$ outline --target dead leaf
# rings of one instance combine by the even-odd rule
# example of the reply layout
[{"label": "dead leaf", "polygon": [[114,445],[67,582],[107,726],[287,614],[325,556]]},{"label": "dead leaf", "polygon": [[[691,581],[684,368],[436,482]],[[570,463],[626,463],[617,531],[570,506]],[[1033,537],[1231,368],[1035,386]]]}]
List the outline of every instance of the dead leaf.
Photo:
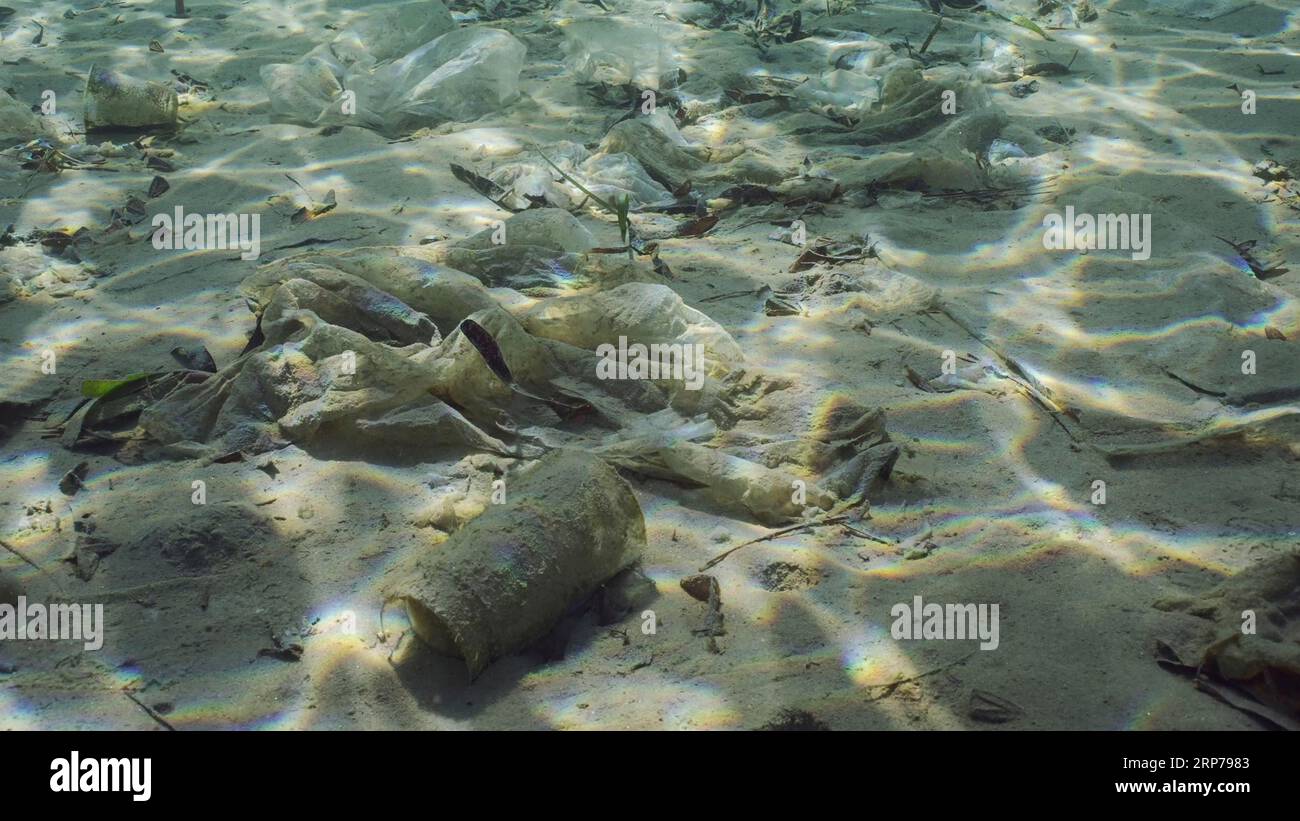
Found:
[{"label": "dead leaf", "polygon": [[86,474],[88,466],[88,462],[81,462],[64,475],[59,484],[60,491],[67,496],[73,496],[84,487],[84,478]]},{"label": "dead leaf", "polygon": [[976,689],[972,691],[968,713],[973,720],[989,723],[1006,723],[1022,716],[1024,710],[1015,703],[986,691]]},{"label": "dead leaf", "polygon": [[679,583],[682,589],[695,599],[702,602],[708,602],[712,588],[718,584],[716,578],[708,574],[698,574],[682,578]]},{"label": "dead leaf", "polygon": [[716,225],[720,217],[716,214],[705,214],[705,215],[687,223],[678,229],[676,237],[699,237],[703,236]]}]

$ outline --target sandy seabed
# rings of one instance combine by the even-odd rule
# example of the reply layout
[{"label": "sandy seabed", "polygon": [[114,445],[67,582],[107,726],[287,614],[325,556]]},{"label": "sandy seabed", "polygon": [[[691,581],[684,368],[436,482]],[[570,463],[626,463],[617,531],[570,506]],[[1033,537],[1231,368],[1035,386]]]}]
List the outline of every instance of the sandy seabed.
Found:
[{"label": "sandy seabed", "polygon": [[[923,141],[834,142],[835,120],[786,117],[834,99],[835,48],[864,31],[900,60],[930,35],[936,16],[909,0],[795,5],[808,38],[756,46],[729,15],[714,28],[705,3],[607,0],[613,11],[572,0],[498,19],[453,3],[458,23],[503,29],[527,46],[518,98],[477,119],[394,133],[275,122],[259,69],[298,58],[365,16],[363,2],[196,2],[189,20],[168,19],[162,2],[37,2],[1,22],[0,85],[26,106],[55,91],[54,123],[79,130],[85,75],[94,62],[149,79],[188,78],[178,135],[154,137],[172,171],[147,167],[136,152],[104,156],[104,168],[33,172],[8,151],[0,160],[0,228],[103,231],[132,196],[155,212],[260,214],[260,259],[242,260],[237,250],[155,250],[145,223],[82,250],[82,263],[20,247],[0,250],[6,275],[19,278],[0,307],[5,439],[0,444],[0,537],[23,555],[0,553],[0,573],[29,597],[105,604],[104,648],[85,653],[77,642],[0,642],[0,728],[536,728],[741,729],[775,725],[862,729],[1255,729],[1260,723],[1156,663],[1157,642],[1187,634],[1197,617],[1155,602],[1201,594],[1244,569],[1296,549],[1300,519],[1300,421],[1284,412],[1300,398],[1300,273],[1300,219],[1300,197],[1261,162],[1300,169],[1300,16],[1282,0],[1225,6],[1218,17],[1186,13],[1213,3],[1097,1],[1095,19],[1041,34],[985,14],[950,11],[918,63],[925,76],[957,68],[1006,116],[1003,157],[948,156],[955,169],[1035,186],[981,199],[922,196],[965,186],[922,168],[891,191],[877,176],[923,155]],[[83,381],[172,368],[171,348],[206,348],[222,367],[243,351],[255,324],[238,286],[261,265],[299,252],[465,238],[510,216],[450,172],[451,162],[485,173],[564,140],[596,147],[621,109],[592,98],[562,46],[566,25],[627,18],[651,31],[662,70],[685,70],[678,127],[686,142],[838,182],[838,195],[792,208],[757,204],[729,210],[706,235],[657,239],[669,287],[733,336],[748,366],[786,388],[755,398],[756,413],[718,440],[734,450],[812,430],[839,405],[882,408],[900,457],[857,530],[818,526],[745,547],[716,566],[726,635],[697,636],[706,608],[678,585],[713,556],[771,529],[694,491],[655,479],[629,478],[647,521],[642,570],[655,586],[653,601],[606,625],[590,613],[567,624],[567,652],[511,654],[468,683],[463,664],[425,651],[382,592],[403,558],[437,541],[420,514],[454,477],[447,466],[334,458],[293,445],[240,461],[126,458],[42,436],[78,402]],[[763,286],[796,299],[798,249],[769,235],[800,215],[810,238],[865,239],[876,257],[818,269],[869,282],[901,274],[908,289],[871,291],[861,304],[805,305],[803,313],[764,312]],[[925,602],[998,604],[997,649],[968,640],[895,640],[890,609],[919,595]],[[1042,220],[1069,207],[1083,214],[1149,214],[1151,251],[1047,249]],[[1051,413],[1006,379],[942,393],[922,390],[907,375],[940,376],[946,353],[987,358],[995,350],[1026,366],[1065,412]],[[741,103],[725,94],[734,77],[766,75],[828,83],[827,97]],[[1008,79],[980,75],[979,35],[1013,43],[1023,67],[1058,62],[1070,70]],[[1174,441],[1279,413],[1239,435],[1108,460],[1105,450]],[[572,210],[600,247],[621,245],[616,220],[591,204]],[[333,191],[337,206],[309,220],[293,216]],[[897,544],[929,530],[931,547],[916,553]],[[68,494],[59,482],[82,462],[84,479]],[[672,220],[633,214],[644,235]],[[194,481],[205,482],[206,505],[193,505]],[[655,633],[643,632],[643,609],[655,611]],[[169,188],[147,197],[154,176]]]}]

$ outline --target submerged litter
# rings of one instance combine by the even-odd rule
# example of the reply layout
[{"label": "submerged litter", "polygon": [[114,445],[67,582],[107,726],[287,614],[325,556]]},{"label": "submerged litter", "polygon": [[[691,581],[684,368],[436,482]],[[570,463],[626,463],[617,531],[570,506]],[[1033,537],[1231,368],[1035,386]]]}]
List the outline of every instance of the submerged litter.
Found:
[{"label": "submerged litter", "polygon": [[1159,643],[1159,661],[1172,669],[1194,675],[1202,688],[1232,705],[1287,729],[1300,729],[1300,598],[1300,555],[1286,553],[1264,561],[1238,573],[1201,596],[1175,596],[1155,602],[1157,610],[1186,613],[1201,621],[1192,631],[1167,637]]},{"label": "submerged litter", "polygon": [[84,101],[84,121],[86,130],[130,128],[164,128],[173,127],[177,124],[178,98],[176,91],[170,85],[137,78],[93,65],[89,70]]},{"label": "submerged litter", "polygon": [[469,121],[504,106],[518,96],[518,82],[526,49],[522,43],[504,30],[471,26],[458,29],[444,5],[436,0],[371,6],[363,20],[293,63],[265,65],[260,72],[275,114],[286,121],[315,126],[360,125],[390,136],[447,121]]},{"label": "submerged litter", "polygon": [[507,502],[491,506],[443,543],[423,550],[392,591],[405,603],[415,633],[437,653],[462,658],[473,679],[493,660],[524,648],[546,635],[574,605],[593,595],[601,585],[639,559],[646,538],[644,518],[633,492],[611,467],[589,454],[566,450],[548,456],[506,477]]}]

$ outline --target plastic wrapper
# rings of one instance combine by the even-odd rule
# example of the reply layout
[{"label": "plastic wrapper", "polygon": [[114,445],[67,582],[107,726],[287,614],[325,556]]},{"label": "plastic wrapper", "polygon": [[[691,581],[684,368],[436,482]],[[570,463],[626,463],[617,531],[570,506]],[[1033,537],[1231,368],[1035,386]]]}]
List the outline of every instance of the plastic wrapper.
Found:
[{"label": "plastic wrapper", "polygon": [[455,28],[444,6],[435,2],[409,3],[385,9],[369,16],[364,23],[340,34],[333,42],[318,47],[295,63],[269,64],[260,70],[275,115],[282,120],[307,125],[359,125],[390,135],[447,121],[469,121],[502,107],[518,96],[518,80],[526,50],[523,44],[505,31],[481,27]]}]

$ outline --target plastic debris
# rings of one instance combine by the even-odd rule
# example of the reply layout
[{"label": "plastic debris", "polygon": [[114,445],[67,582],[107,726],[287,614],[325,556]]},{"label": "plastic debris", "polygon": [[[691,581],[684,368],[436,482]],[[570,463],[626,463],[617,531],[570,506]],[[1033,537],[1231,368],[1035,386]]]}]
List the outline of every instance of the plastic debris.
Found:
[{"label": "plastic debris", "polygon": [[152,81],[140,79],[92,64],[89,71],[84,100],[84,119],[86,130],[122,128],[173,128],[177,122],[178,100],[176,92],[171,86]]},{"label": "plastic debris", "polygon": [[500,108],[518,96],[518,79],[526,49],[522,43],[505,31],[478,27],[456,28],[447,10],[438,0],[429,0],[369,10],[365,23],[341,33],[332,42],[318,47],[294,63],[269,64],[260,70],[275,114],[283,120],[308,125],[357,125],[391,135],[447,121],[468,121]]},{"label": "plastic debris", "polygon": [[602,584],[637,560],[645,546],[645,524],[640,506],[626,482],[602,460],[576,451],[563,451],[547,457],[506,478],[507,502],[490,507],[443,543],[423,552],[394,587],[394,595],[404,601],[416,635],[438,653],[463,659],[472,679],[492,661],[524,648],[546,635],[572,607],[594,594]]}]

